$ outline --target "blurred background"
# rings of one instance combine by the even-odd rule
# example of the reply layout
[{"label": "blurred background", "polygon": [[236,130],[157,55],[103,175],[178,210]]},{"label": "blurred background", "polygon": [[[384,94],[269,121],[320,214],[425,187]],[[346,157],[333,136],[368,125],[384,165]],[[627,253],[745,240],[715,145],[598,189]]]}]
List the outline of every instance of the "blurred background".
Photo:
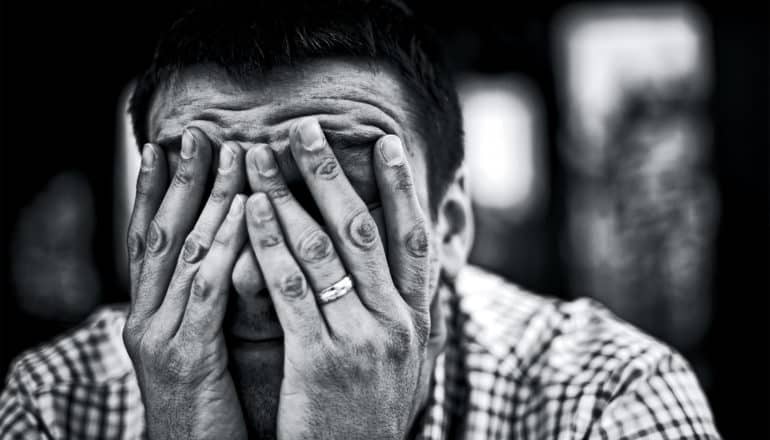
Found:
[{"label": "blurred background", "polygon": [[[720,431],[727,438],[770,438],[770,401],[768,253],[770,95],[768,5],[761,2],[536,2],[526,5],[478,0],[471,2],[414,1],[414,8],[438,29],[456,74],[464,113],[470,185],[476,210],[477,238],[471,260],[541,294],[568,299],[585,296],[596,298],[623,318],[677,348],[690,361],[710,399]],[[101,304],[127,301],[124,234],[139,158],[124,112],[132,78],[149,62],[157,36],[178,10],[176,3],[139,1],[119,6],[21,3],[3,4],[2,107],[2,266],[0,372],[4,378],[12,357],[76,324]]]}]

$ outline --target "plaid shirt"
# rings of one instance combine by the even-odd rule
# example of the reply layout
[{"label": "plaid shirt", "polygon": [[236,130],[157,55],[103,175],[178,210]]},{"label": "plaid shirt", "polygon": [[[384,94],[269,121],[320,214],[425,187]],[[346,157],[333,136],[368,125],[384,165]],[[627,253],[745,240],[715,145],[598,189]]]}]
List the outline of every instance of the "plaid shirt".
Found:
[{"label": "plaid shirt", "polygon": [[[468,438],[479,439],[719,439],[707,402],[686,361],[670,349],[619,320],[591,300],[564,302],[529,294],[491,274],[469,266],[458,279],[455,291],[445,302],[449,333],[447,348],[436,364],[432,395],[415,431],[420,439]],[[118,309],[101,309],[83,326],[50,343],[21,355],[14,364],[0,399],[0,438],[61,438],[98,439],[144,437],[144,411],[137,382],[121,336],[126,312]]]}]

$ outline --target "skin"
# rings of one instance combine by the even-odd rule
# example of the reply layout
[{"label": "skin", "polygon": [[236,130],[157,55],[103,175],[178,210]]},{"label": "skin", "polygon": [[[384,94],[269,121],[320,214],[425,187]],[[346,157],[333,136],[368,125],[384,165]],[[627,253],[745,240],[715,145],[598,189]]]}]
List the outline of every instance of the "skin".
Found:
[{"label": "skin", "polygon": [[[148,119],[152,143],[145,146],[128,240],[131,263],[132,307],[123,335],[144,397],[150,438],[245,438],[248,434],[262,438],[404,438],[427,397],[434,363],[446,338],[436,299],[440,270],[451,278],[464,263],[472,237],[468,201],[459,175],[441,202],[438,217],[429,219],[425,146],[414,132],[399,85],[390,71],[344,60],[325,60],[273,72],[248,83],[237,83],[209,65],[183,71],[156,94]],[[330,304],[318,304],[315,295],[347,274],[354,280],[354,290]],[[215,174],[210,190],[206,180]]]}]

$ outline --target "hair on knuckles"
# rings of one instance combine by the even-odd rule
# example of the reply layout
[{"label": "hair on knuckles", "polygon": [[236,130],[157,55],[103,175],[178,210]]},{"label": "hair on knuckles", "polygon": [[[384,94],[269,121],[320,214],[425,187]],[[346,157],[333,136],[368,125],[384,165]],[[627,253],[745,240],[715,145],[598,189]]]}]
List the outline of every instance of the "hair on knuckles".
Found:
[{"label": "hair on knuckles", "polygon": [[435,215],[440,201],[463,158],[462,124],[457,95],[450,72],[444,61],[438,41],[429,29],[401,2],[394,0],[377,1],[357,0],[286,0],[282,1],[255,0],[228,6],[221,1],[204,3],[182,15],[160,39],[150,66],[139,79],[132,96],[129,108],[138,145],[148,142],[148,113],[154,93],[159,86],[187,67],[200,64],[212,64],[220,67],[236,80],[248,78],[277,66],[290,65],[313,59],[331,57],[349,57],[392,66],[398,74],[408,100],[407,105],[415,129],[430,150],[426,153],[431,213]]}]

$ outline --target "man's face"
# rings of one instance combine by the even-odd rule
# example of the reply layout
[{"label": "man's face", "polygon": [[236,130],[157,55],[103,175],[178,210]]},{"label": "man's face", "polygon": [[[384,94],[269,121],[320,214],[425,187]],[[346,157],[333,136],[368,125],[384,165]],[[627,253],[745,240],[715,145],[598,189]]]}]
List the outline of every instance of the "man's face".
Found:
[{"label": "man's face", "polygon": [[[178,163],[180,139],[184,127],[197,126],[208,135],[217,149],[224,141],[237,141],[245,150],[266,143],[275,151],[278,164],[294,195],[318,221],[322,221],[295,165],[288,147],[290,126],[302,117],[313,116],[318,119],[341,165],[354,188],[369,207],[384,240],[385,224],[372,165],[372,149],[377,139],[386,134],[395,134],[403,140],[407,151],[419,200],[424,210],[428,213],[427,172],[424,153],[426,149],[413,129],[413,117],[408,115],[402,89],[393,75],[386,69],[373,70],[371,65],[338,60],[324,60],[273,71],[247,83],[233,80],[215,67],[201,66],[186,70],[165,84],[156,94],[148,117],[150,140],[166,148],[172,172]],[[257,434],[269,435],[273,429],[282,374],[283,358],[282,331],[250,249],[245,248],[232,275],[236,285],[230,297],[225,327],[230,355],[230,366],[248,422]],[[430,273],[437,274],[435,266]]]}]

